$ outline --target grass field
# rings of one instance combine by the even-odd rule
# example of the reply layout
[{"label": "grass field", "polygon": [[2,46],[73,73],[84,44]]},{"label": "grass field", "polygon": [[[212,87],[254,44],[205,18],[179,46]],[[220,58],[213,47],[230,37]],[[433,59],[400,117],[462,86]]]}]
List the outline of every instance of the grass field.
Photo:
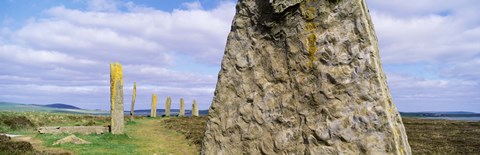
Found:
[{"label": "grass field", "polygon": [[[56,141],[69,135],[63,134],[58,135],[42,134],[37,134],[34,129],[39,126],[76,125],[107,125],[110,118],[103,116],[92,116],[65,114],[0,112],[0,133],[19,134],[26,135],[22,138],[32,144],[10,141],[0,136],[0,154],[111,154],[198,154],[205,129],[206,117],[183,117],[157,118],[137,117],[134,122],[126,122],[126,134],[120,135],[105,134],[101,135],[78,135],[76,136],[89,141],[93,144],[76,145],[72,144],[64,144],[56,146],[51,145]],[[429,120],[410,118],[403,118],[404,122],[413,154],[477,154],[480,150],[480,122],[451,121],[445,120]]]}]

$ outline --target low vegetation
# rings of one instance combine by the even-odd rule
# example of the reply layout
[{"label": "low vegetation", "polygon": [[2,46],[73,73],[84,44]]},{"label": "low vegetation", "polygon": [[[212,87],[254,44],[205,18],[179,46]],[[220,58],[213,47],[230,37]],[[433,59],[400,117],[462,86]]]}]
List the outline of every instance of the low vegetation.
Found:
[{"label": "low vegetation", "polygon": [[[25,135],[32,138],[28,142],[12,141],[8,137],[0,135],[0,154],[115,154],[198,154],[205,129],[207,117],[176,117],[158,118],[136,117],[134,122],[127,121],[126,126],[126,134],[120,135],[105,134],[99,135],[75,135],[78,137],[91,142],[91,144],[77,145],[72,144],[52,145],[55,141],[68,136],[67,134],[52,135],[50,134],[37,134],[34,129],[39,126],[45,126],[104,125],[108,125],[110,117],[65,114],[0,112],[0,133],[11,133]],[[475,154],[480,152],[480,122],[455,121],[443,120],[431,120],[412,118],[405,118],[403,119],[413,154]]]},{"label": "low vegetation", "polygon": [[476,154],[480,153],[480,122],[457,121],[447,120],[418,119],[413,118],[404,118],[403,120],[407,133],[410,146],[413,154],[419,155],[423,154],[427,155],[436,154],[447,154],[451,155],[458,154]]},{"label": "low vegetation", "polygon": [[189,142],[194,145],[200,146],[203,139],[203,135],[205,131],[206,124],[207,118],[206,116],[202,116],[200,117],[181,117],[164,119],[162,122],[163,126],[169,129],[171,129],[184,135]]}]

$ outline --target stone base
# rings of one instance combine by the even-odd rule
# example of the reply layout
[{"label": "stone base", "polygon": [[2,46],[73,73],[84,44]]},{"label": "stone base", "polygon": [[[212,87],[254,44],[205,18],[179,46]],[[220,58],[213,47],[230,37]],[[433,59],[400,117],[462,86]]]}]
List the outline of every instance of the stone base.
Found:
[{"label": "stone base", "polygon": [[109,127],[99,126],[67,126],[63,127],[41,127],[37,128],[37,131],[42,134],[54,134],[67,133],[71,134],[76,133],[85,134],[85,135],[94,133],[98,134],[102,134],[108,132],[109,132]]}]

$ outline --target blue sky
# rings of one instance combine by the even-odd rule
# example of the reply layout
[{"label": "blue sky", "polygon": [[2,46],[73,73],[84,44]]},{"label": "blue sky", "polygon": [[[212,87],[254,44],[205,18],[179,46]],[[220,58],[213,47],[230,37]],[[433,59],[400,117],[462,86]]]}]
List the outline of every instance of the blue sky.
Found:
[{"label": "blue sky", "polygon": [[[175,109],[180,97],[184,97],[188,106],[194,98],[198,101],[201,109],[209,109],[227,37],[235,10],[235,0],[202,0],[198,1],[186,0],[74,0],[68,1],[46,0],[0,0],[0,72],[0,101],[37,104],[66,103],[89,109],[109,109],[109,62],[119,62],[124,65],[125,103],[129,105],[133,82],[137,81],[137,109],[149,109],[151,93],[157,93],[161,104],[167,96],[172,96]],[[400,111],[467,111],[480,112],[480,40],[480,1],[472,0],[389,0],[367,0],[379,41],[382,61],[394,101]]]}]

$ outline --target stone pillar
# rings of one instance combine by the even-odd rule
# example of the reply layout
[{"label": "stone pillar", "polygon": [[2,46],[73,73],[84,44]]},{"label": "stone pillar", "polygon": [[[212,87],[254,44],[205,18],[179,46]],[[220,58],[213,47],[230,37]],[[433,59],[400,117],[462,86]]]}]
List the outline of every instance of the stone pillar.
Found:
[{"label": "stone pillar", "polygon": [[111,127],[110,129],[112,134],[123,134],[124,132],[124,114],[123,93],[123,86],[122,69],[121,64],[117,63],[113,63],[111,64],[110,65],[110,81],[111,99],[110,97],[111,105]]},{"label": "stone pillar", "polygon": [[192,109],[192,116],[199,116],[199,112],[198,107],[196,100],[193,100]]},{"label": "stone pillar", "polygon": [[136,82],[134,82],[132,97],[132,100],[130,112],[130,120],[133,121],[134,119],[134,107],[136,96]]},{"label": "stone pillar", "polygon": [[150,117],[154,118],[156,117],[157,107],[157,96],[156,94],[152,94],[152,99],[151,112]]},{"label": "stone pillar", "polygon": [[171,100],[170,96],[169,95],[166,100],[165,109],[165,116],[168,117],[170,116]]},{"label": "stone pillar", "polygon": [[185,107],[184,100],[182,97],[180,100],[180,109],[178,117],[179,116],[185,116]]},{"label": "stone pillar", "polygon": [[392,100],[386,81],[386,77],[382,69],[377,39],[365,0],[238,0],[237,11],[232,23],[231,31],[228,37],[212,103],[208,115],[201,153],[206,155],[227,154],[355,154],[410,155],[411,151],[401,117]]}]

